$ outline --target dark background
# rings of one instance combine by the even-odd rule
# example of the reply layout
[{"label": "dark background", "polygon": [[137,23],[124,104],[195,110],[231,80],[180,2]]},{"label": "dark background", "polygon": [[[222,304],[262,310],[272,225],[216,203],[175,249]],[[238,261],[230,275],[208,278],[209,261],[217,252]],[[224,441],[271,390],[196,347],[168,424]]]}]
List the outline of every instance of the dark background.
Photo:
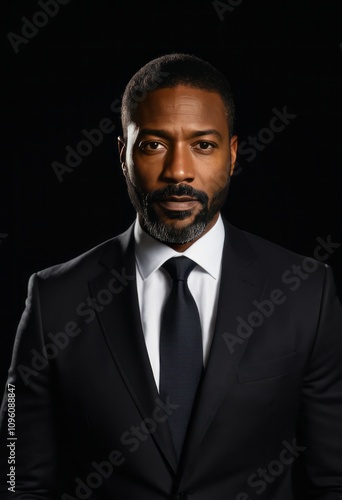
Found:
[{"label": "dark background", "polygon": [[[233,178],[229,198],[223,213],[235,225],[304,255],[312,256],[319,237],[342,243],[341,205],[342,181],[340,156],[341,146],[341,128],[342,39],[340,1],[290,0],[243,0],[232,12],[226,11],[221,21],[211,1],[147,1],[71,0],[25,44],[21,42],[16,55],[7,36],[10,31],[21,36],[24,15],[31,21],[36,12],[42,10],[37,1],[2,0],[1,30],[0,229],[1,312],[0,331],[0,383],[5,383],[15,331],[24,307],[29,275],[42,268],[68,260],[120,232],[134,219],[118,160],[116,138],[120,131],[119,114],[111,110],[111,104],[120,97],[128,80],[137,69],[151,59],[165,53],[179,51],[190,52],[211,62],[229,78],[234,92],[237,109],[237,132],[241,142],[268,126],[275,108],[284,109],[298,116],[248,163],[246,155],[240,158],[241,173]],[[102,118],[110,118],[116,126],[73,172],[64,174],[63,181],[59,182],[51,166],[54,160],[65,164],[66,146],[74,148],[84,137],[81,130],[97,128]],[[327,261],[333,267],[339,292],[342,296],[342,244]],[[227,4],[240,2],[223,0]]]}]

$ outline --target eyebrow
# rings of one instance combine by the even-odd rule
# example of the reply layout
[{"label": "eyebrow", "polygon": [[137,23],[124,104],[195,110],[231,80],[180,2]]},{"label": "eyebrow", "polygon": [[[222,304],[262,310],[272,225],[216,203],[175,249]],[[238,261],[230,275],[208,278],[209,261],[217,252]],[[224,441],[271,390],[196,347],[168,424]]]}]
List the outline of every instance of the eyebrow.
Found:
[{"label": "eyebrow", "polygon": [[[161,138],[168,139],[172,138],[172,137],[168,131],[161,129],[155,129],[143,128],[139,133],[139,137],[143,136],[144,135],[154,135]],[[206,129],[208,130],[203,130],[195,131],[190,134],[190,138],[192,138],[209,135],[214,135],[218,137],[218,138],[222,140],[222,135],[218,130],[214,129]]]}]

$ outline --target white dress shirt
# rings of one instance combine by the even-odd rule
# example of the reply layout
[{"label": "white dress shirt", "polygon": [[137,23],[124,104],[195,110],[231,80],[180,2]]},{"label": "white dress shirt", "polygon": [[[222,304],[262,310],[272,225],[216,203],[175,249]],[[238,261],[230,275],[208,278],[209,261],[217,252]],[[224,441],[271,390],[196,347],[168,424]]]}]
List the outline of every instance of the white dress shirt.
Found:
[{"label": "white dress shirt", "polygon": [[161,317],[165,301],[170,293],[172,280],[166,270],[160,267],[169,259],[178,256],[185,256],[193,260],[197,264],[190,274],[188,280],[188,285],[198,308],[202,332],[204,366],[206,365],[215,325],[221,273],[221,263],[225,233],[222,219],[220,214],[218,220],[212,228],[183,252],[177,252],[167,245],[153,238],[143,230],[137,217],[134,228],[137,286],[137,290],[143,331],[147,349],[156,384],[159,391],[159,375],[160,371],[159,346]]}]

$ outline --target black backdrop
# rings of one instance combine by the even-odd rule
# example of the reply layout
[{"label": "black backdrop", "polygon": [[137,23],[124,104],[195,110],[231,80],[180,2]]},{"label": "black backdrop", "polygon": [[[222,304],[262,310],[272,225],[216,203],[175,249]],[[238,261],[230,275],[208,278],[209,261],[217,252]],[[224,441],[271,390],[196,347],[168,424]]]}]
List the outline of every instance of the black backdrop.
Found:
[{"label": "black backdrop", "polygon": [[[223,213],[235,225],[304,255],[312,256],[320,238],[342,244],[341,206],[342,186],[340,151],[342,48],[340,0],[224,0],[220,2],[194,0],[184,1],[64,0],[53,18],[38,14],[51,0],[1,0],[1,83],[0,262],[1,272],[0,373],[1,385],[5,382],[15,331],[24,307],[28,278],[35,271],[67,260],[124,230],[134,217],[127,195],[118,160],[116,138],[119,132],[119,101],[126,82],[136,70],[150,59],[168,52],[186,51],[207,59],[225,73],[232,85],[237,105],[237,133],[245,148],[241,150],[239,173],[233,178],[229,197]],[[83,131],[97,128],[103,119],[115,124],[115,130],[105,135],[71,172],[64,172],[60,183],[52,167],[53,162],[65,163],[67,145],[75,150],[85,138]],[[269,133],[275,109],[281,112],[284,108],[294,116],[282,132]],[[334,268],[339,294],[342,290],[342,246],[335,249],[327,262]],[[266,144],[246,150],[250,136],[262,137]],[[214,6],[225,8],[220,18]],[[27,27],[32,20],[41,27]]]}]

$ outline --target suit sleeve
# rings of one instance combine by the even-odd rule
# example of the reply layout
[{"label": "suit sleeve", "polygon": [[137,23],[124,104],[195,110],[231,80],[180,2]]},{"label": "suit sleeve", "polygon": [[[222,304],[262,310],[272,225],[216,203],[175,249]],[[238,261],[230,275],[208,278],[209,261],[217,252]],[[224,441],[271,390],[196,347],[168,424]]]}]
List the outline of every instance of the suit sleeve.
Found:
[{"label": "suit sleeve", "polygon": [[300,483],[306,492],[299,496],[301,500],[313,499],[318,500],[342,500],[342,311],[341,304],[336,293],[332,271],[330,266],[326,266],[326,273],[318,325],[314,344],[307,367],[304,380],[298,439],[306,448],[301,459],[301,466]]},{"label": "suit sleeve", "polygon": [[[29,279],[28,292],[26,306],[19,324],[14,344],[12,360],[9,372],[0,414],[0,492],[1,499],[49,500],[54,498],[55,485],[57,472],[57,455],[55,415],[54,407],[55,403],[51,381],[51,368],[48,361],[44,355],[44,344],[38,285],[39,279],[36,274]],[[15,487],[10,490],[12,483],[7,481],[14,478]]]}]

